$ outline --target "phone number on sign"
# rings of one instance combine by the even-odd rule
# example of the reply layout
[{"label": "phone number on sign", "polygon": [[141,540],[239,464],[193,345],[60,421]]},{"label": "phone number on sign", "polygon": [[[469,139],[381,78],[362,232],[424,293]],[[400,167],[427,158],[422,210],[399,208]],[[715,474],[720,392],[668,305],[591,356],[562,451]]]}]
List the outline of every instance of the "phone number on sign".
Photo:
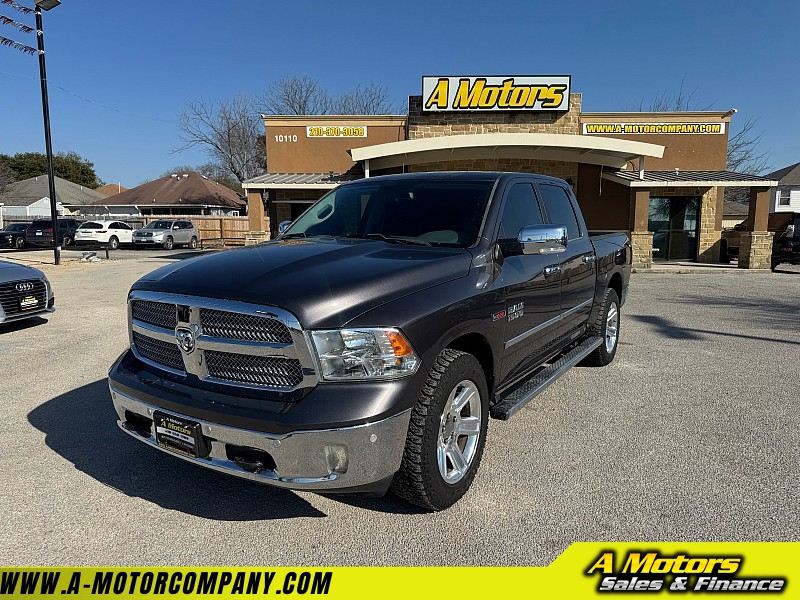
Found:
[{"label": "phone number on sign", "polygon": [[339,127],[315,126],[307,126],[307,137],[367,137],[367,126],[343,126]]}]

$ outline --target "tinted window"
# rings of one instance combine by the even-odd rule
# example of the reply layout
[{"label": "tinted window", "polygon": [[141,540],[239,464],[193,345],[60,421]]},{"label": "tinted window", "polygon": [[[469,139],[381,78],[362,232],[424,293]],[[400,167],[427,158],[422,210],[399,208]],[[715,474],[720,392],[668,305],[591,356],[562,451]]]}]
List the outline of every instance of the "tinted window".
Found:
[{"label": "tinted window", "polygon": [[78,228],[81,229],[102,229],[103,227],[100,223],[94,222],[85,222]]},{"label": "tinted window", "polygon": [[145,227],[148,229],[152,229],[165,230],[172,229],[173,221],[167,221],[159,220],[151,223]]},{"label": "tinted window", "polygon": [[17,232],[25,230],[28,226],[28,224],[24,223],[17,223],[15,224],[9,224],[5,229],[6,231]]},{"label": "tinted window", "polygon": [[569,240],[581,237],[582,234],[569,197],[566,191],[561,187],[556,185],[540,184],[538,186],[541,197],[543,203],[549,219],[549,223],[556,225],[563,225],[567,227],[568,235]]},{"label": "tinted window", "polygon": [[33,228],[39,229],[44,228],[50,228],[52,225],[52,221],[48,220],[37,220],[33,222],[32,223],[30,227]]},{"label": "tinted window", "polygon": [[125,223],[119,222],[117,222],[113,224],[114,228],[119,229],[126,230],[130,230],[131,228],[130,226]]},{"label": "tinted window", "polygon": [[542,224],[542,215],[531,184],[527,183],[517,183],[512,186],[506,198],[501,224],[500,239],[518,239],[519,231],[525,226],[537,224]]},{"label": "tinted window", "polygon": [[320,235],[346,237],[401,238],[435,246],[467,247],[476,242],[494,180],[457,181],[406,178],[401,180],[391,179],[376,181],[366,179],[363,183],[347,184],[329,193],[293,223],[283,235]]}]

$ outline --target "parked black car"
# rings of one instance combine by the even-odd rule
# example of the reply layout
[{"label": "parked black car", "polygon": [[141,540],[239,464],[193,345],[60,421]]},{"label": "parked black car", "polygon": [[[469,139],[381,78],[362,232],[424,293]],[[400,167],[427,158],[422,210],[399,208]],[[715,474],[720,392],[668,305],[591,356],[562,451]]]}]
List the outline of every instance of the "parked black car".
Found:
[{"label": "parked black car", "polygon": [[25,237],[25,230],[32,224],[28,223],[9,223],[0,233],[0,247],[5,248],[13,248],[22,249],[27,245]]},{"label": "parked black car", "polygon": [[[34,220],[25,232],[26,242],[32,246],[53,246],[53,237],[52,222],[50,219]],[[69,218],[58,219],[58,240],[62,246],[69,246],[74,242],[75,236],[75,232],[81,223],[75,219]]]}]

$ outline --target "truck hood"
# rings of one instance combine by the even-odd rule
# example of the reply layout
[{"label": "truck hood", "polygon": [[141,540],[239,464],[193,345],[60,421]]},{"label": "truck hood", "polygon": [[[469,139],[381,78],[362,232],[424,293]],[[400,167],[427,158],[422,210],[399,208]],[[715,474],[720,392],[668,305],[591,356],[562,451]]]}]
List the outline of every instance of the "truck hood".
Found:
[{"label": "truck hood", "polygon": [[466,249],[395,245],[383,241],[332,239],[295,239],[269,242],[245,248],[220,252],[175,263],[153,271],[134,284],[133,289],[203,296],[282,307],[296,315],[304,328],[334,328],[342,326],[360,314],[384,303],[467,275],[473,257]]}]

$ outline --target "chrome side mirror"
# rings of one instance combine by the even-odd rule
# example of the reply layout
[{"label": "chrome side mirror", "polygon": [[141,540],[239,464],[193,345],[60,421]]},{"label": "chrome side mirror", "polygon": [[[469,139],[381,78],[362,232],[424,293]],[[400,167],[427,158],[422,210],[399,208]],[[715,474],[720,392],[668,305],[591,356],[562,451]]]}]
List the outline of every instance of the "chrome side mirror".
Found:
[{"label": "chrome side mirror", "polygon": [[542,225],[537,224],[524,227],[520,230],[518,237],[518,241],[522,247],[522,253],[526,255],[533,254],[557,254],[565,251],[568,243],[567,228],[562,225],[552,225],[548,224]]},{"label": "chrome side mirror", "polygon": [[292,221],[290,220],[286,220],[281,222],[280,222],[278,226],[278,230],[279,234],[284,232],[291,225]]}]

